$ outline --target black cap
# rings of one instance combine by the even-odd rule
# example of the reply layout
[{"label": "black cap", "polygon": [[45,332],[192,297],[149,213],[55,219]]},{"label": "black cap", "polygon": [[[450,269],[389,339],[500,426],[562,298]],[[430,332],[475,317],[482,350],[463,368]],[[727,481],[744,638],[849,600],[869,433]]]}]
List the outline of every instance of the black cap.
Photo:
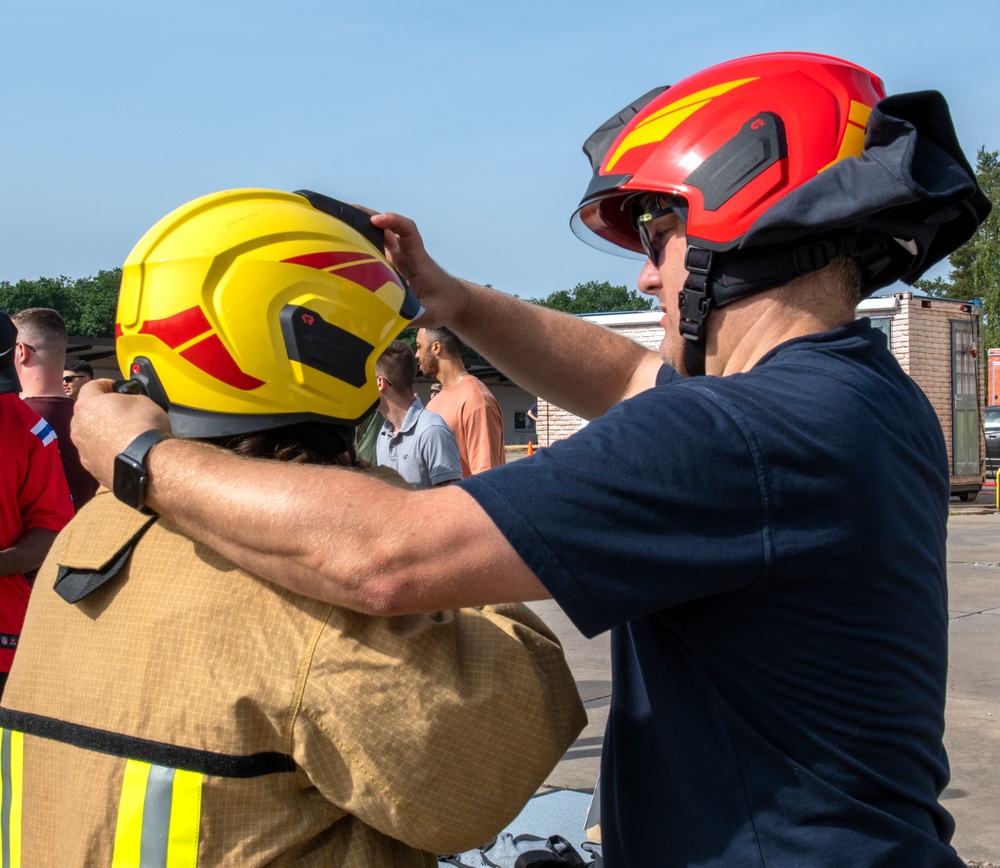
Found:
[{"label": "black cap", "polygon": [[5,311],[0,310],[0,394],[13,393],[20,393],[21,387],[14,361],[14,352],[17,336],[17,328]]}]

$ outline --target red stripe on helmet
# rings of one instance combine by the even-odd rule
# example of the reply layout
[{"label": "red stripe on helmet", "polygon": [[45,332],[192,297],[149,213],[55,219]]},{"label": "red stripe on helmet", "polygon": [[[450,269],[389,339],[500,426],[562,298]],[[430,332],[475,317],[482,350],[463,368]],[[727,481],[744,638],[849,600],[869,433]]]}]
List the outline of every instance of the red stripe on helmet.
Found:
[{"label": "red stripe on helmet", "polygon": [[173,350],[177,347],[208,331],[212,328],[201,307],[195,306],[165,319],[145,321],[139,331],[143,334],[147,334],[157,337]]},{"label": "red stripe on helmet", "polygon": [[289,258],[281,261],[288,263],[301,265],[320,270],[326,270],[347,263],[355,262],[371,258],[370,254],[341,251],[322,251]]},{"label": "red stripe on helmet", "polygon": [[340,268],[333,272],[371,291],[375,292],[387,283],[390,282],[403,289],[396,273],[384,263],[376,260]]},{"label": "red stripe on helmet", "polygon": [[258,379],[242,371],[216,334],[213,334],[182,351],[180,355],[193,365],[223,383],[237,389],[248,391],[264,385],[264,381]]},{"label": "red stripe on helmet", "polygon": [[402,289],[402,285],[396,273],[383,262],[369,254],[337,251],[323,251],[281,260],[286,263],[302,265],[320,270],[325,270],[351,281],[374,293],[389,281]]}]

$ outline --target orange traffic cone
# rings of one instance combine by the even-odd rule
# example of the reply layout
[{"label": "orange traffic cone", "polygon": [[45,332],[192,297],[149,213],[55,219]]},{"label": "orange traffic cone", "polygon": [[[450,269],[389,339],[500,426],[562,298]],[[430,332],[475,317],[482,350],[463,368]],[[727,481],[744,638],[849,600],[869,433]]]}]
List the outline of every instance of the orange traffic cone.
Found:
[{"label": "orange traffic cone", "polygon": [[532,441],[529,441],[527,451],[527,456],[530,456],[534,454],[534,446]]}]

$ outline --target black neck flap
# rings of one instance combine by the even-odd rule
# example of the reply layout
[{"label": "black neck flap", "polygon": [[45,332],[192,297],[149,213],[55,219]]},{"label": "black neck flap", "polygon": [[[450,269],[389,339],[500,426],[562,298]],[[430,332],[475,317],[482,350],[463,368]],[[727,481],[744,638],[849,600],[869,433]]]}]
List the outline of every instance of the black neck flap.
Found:
[{"label": "black neck flap", "polygon": [[796,277],[826,268],[839,254],[854,257],[860,265],[865,284],[891,263],[893,258],[890,248],[898,244],[894,240],[880,235],[853,233],[836,238],[807,241],[795,247],[767,248],[758,250],[717,252],[694,246],[688,248],[685,261],[688,276],[678,297],[680,313],[679,332],[686,342],[684,355],[688,376],[701,376],[705,374],[705,327],[710,311],[765,290],[786,284]]}]

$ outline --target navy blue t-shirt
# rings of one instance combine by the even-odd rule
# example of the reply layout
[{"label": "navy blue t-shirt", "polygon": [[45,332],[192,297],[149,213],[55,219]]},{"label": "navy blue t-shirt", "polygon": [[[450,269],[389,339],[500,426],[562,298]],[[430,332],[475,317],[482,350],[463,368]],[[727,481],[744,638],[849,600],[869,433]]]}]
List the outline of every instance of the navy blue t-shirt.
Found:
[{"label": "navy blue t-shirt", "polygon": [[943,737],[947,652],[945,541],[950,482],[942,431],[930,403],[887,350],[883,334],[863,319],[836,330],[784,343],[742,375],[685,379],[664,367],[657,386],[614,407],[579,432],[529,458],[462,482],[584,635],[612,630],[613,696],[602,761],[602,831],[608,868],[685,865],[782,866],[962,865],[949,842],[954,823],[937,798],[949,778]]}]

